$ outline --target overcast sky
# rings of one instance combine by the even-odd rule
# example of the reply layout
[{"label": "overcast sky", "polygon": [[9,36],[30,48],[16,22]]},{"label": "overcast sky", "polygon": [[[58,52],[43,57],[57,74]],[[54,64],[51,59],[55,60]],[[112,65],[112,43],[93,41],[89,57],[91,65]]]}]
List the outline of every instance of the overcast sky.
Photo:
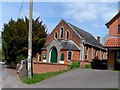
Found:
[{"label": "overcast sky", "polygon": [[[75,25],[84,30],[91,33],[95,37],[99,36],[102,37],[108,34],[108,30],[106,26],[105,25],[113,16],[117,14],[118,10],[118,2],[51,2],[34,2],[33,5],[33,17],[34,19],[40,16],[40,20],[42,20],[45,25],[46,23],[46,25],[48,29],[49,34],[61,20],[62,19],[63,19],[70,23]],[[4,23],[6,23],[12,18],[15,20],[17,20],[18,15],[22,2],[3,2],[1,3],[0,4],[0,8],[2,11],[2,16],[1,14],[2,19],[2,23],[0,25],[1,31]],[[19,18],[27,16],[28,18],[29,14],[29,3],[24,1],[22,9],[20,13]]]}]

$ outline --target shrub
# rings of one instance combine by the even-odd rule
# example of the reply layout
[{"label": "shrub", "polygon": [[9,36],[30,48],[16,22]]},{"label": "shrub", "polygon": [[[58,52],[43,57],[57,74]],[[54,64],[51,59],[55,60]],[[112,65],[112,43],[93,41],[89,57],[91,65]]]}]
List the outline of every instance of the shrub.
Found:
[{"label": "shrub", "polygon": [[79,68],[80,66],[80,61],[73,61],[70,65],[70,69]]},{"label": "shrub", "polygon": [[107,69],[107,60],[103,60],[93,59],[93,62],[92,60],[91,65],[92,69]]},{"label": "shrub", "polygon": [[85,68],[91,68],[91,64],[87,64],[86,63]]},{"label": "shrub", "polygon": [[24,59],[27,58],[22,55],[19,55],[16,57],[16,61],[19,62]]}]

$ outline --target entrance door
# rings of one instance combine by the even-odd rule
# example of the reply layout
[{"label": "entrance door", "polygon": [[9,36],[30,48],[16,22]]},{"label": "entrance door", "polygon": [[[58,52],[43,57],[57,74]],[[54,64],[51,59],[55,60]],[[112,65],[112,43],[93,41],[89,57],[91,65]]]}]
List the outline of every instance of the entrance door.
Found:
[{"label": "entrance door", "polygon": [[119,51],[115,51],[115,70],[120,70],[120,49]]},{"label": "entrance door", "polygon": [[51,63],[57,63],[57,50],[54,46],[51,52]]}]

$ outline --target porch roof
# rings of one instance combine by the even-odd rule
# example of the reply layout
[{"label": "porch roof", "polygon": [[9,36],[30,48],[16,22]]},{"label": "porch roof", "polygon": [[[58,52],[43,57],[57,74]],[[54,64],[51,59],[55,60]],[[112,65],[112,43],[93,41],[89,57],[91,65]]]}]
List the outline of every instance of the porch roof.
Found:
[{"label": "porch roof", "polygon": [[104,46],[107,47],[120,47],[120,38],[108,38],[108,39]]}]

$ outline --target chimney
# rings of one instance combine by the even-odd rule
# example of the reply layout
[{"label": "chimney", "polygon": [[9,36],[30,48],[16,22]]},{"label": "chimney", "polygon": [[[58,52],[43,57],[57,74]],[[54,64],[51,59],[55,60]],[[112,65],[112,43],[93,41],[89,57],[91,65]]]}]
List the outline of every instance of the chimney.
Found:
[{"label": "chimney", "polygon": [[100,44],[100,36],[97,36],[97,40]]}]

